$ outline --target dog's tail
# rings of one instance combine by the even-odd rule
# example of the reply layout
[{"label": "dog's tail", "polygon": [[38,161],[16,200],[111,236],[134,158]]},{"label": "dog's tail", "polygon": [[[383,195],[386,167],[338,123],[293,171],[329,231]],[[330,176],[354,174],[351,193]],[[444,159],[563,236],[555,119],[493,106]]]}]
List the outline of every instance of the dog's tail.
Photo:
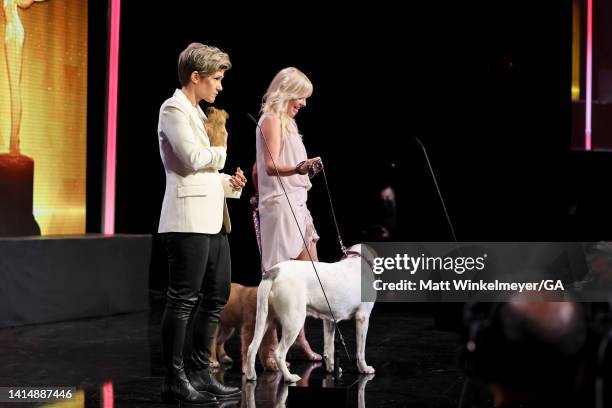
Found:
[{"label": "dog's tail", "polygon": [[257,291],[257,311],[254,338],[258,338],[261,330],[261,336],[262,338],[265,331],[265,329],[269,312],[269,295],[272,288],[273,281],[273,275],[269,274],[262,279]]},{"label": "dog's tail", "polygon": [[271,291],[274,280],[272,276],[276,275],[268,272],[261,281],[257,291],[257,308],[256,321],[252,341],[248,349],[247,360],[248,358],[247,378],[251,380],[256,378],[254,367],[256,355],[259,348],[267,327],[267,321],[269,310],[269,295]]}]

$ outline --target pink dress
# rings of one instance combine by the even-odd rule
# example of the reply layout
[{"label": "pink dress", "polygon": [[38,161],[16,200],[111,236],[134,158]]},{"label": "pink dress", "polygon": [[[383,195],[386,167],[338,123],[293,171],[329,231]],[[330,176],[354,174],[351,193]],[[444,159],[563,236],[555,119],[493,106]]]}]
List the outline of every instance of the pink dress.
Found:
[{"label": "pink dress", "polygon": [[[269,154],[263,141],[259,126],[256,131],[256,145],[260,224],[262,263],[265,272],[277,263],[291,259],[295,259],[302,251],[304,247],[303,241],[282,188],[276,175],[268,176],[265,171],[264,155]],[[314,226],[312,217],[306,205],[307,199],[307,191],[312,187],[309,177],[305,175],[294,175],[281,178],[298,221],[299,227],[303,234],[308,245],[320,239]],[[282,133],[281,138],[281,147],[277,164],[295,165],[308,158],[300,133]],[[265,116],[265,113],[259,120],[260,124]]]}]

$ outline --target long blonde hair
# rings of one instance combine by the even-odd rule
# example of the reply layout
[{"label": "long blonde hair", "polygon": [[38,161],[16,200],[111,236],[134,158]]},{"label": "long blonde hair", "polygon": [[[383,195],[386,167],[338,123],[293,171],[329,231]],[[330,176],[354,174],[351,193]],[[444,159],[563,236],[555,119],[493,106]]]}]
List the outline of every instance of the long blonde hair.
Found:
[{"label": "long blonde hair", "polygon": [[271,82],[265,94],[262,99],[261,113],[271,113],[276,115],[280,118],[282,131],[293,133],[298,133],[297,125],[294,119],[287,114],[288,102],[293,99],[307,98],[311,96],[313,90],[313,86],[311,82],[305,74],[296,68],[292,67],[287,67],[277,73]]}]

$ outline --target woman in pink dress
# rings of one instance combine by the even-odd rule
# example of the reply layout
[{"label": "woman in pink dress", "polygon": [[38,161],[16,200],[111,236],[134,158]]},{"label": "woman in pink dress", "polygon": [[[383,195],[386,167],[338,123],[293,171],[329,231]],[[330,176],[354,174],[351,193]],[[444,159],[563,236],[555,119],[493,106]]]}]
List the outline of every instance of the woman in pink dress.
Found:
[{"label": "woman in pink dress", "polygon": [[[262,261],[263,270],[266,271],[279,262],[294,259],[310,261],[308,251],[314,261],[318,261],[316,243],[319,238],[306,204],[308,190],[312,187],[308,174],[308,166],[318,161],[318,157],[309,160],[296,124],[295,118],[300,109],[306,106],[306,99],[312,95],[312,84],[305,74],[292,66],[279,71],[270,84],[262,100],[261,115],[256,136],[256,173],[259,207]],[[302,329],[294,344],[308,360],[321,360],[321,356],[312,350]],[[277,170],[297,218],[297,225],[277,176]],[[265,136],[270,151],[269,153],[261,136]],[[308,252],[304,244],[300,231],[304,234]]]}]

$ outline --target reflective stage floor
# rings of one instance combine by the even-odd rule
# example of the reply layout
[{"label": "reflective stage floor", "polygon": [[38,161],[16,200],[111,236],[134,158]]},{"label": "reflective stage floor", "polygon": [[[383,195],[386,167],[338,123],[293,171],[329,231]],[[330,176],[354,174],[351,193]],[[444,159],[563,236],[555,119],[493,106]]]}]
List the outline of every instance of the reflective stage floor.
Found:
[{"label": "reflective stage floor", "polygon": [[[158,297],[152,304],[150,311],[83,320],[0,329],[0,386],[71,386],[83,392],[84,403],[79,406],[96,407],[169,407],[161,401],[160,390],[163,374],[160,338],[160,324],[164,301]],[[457,407],[465,377],[457,365],[458,335],[451,331],[435,330],[433,318],[427,313],[411,311],[411,304],[375,306],[371,317],[366,348],[366,361],[376,369],[375,375],[358,376],[354,363],[349,364],[343,355],[343,384],[350,387],[351,398],[350,406],[381,407]],[[239,337],[236,333],[226,344],[226,350],[236,363],[217,373],[227,384],[242,386],[242,399],[228,402],[225,406],[252,407],[296,406],[298,395],[315,395],[318,399],[317,407],[334,406],[320,387],[332,383],[321,364],[291,359],[291,371],[301,375],[303,380],[295,385],[284,384],[279,373],[258,371],[257,383],[246,383],[240,372]],[[320,321],[308,318],[306,325],[306,334],[314,350],[322,353],[322,326]],[[354,321],[340,323],[350,354],[355,352]],[[14,407],[31,406],[60,407],[64,405],[13,403],[0,402],[0,406]],[[292,391],[292,387],[308,387]]]}]

